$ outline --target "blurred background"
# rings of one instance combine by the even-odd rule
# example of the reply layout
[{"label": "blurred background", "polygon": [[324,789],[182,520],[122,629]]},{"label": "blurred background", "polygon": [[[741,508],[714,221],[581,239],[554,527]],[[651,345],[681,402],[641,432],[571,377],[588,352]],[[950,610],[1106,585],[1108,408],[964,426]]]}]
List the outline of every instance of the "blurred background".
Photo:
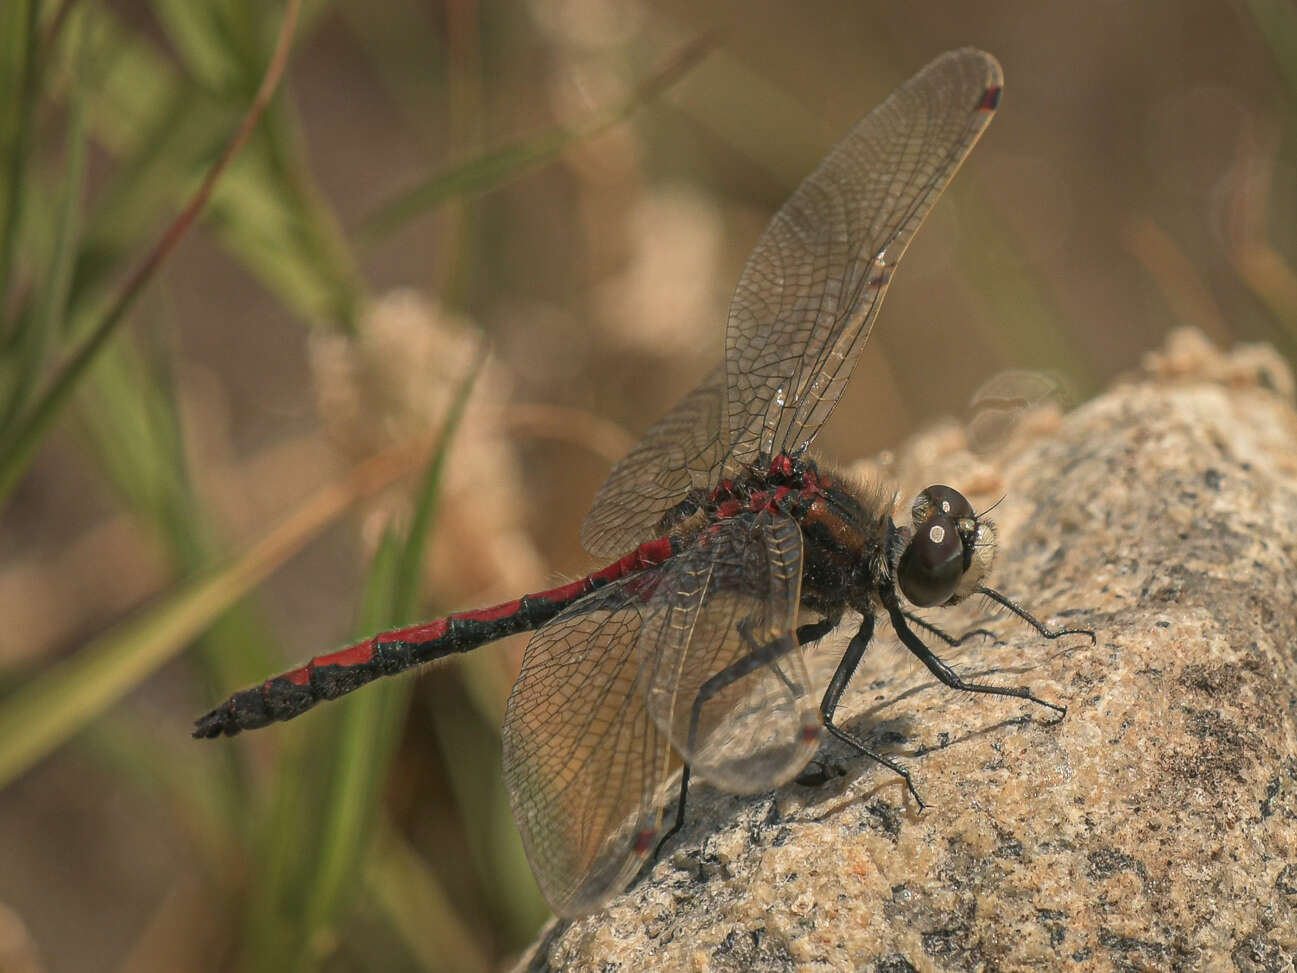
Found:
[{"label": "blurred background", "polygon": [[599,0],[312,2],[301,11],[280,90],[193,229],[116,315],[120,294],[241,124],[270,64],[285,7],[252,1],[10,2],[0,7],[0,767],[0,970],[492,970],[516,956],[546,919],[499,782],[499,723],[525,640],[515,640],[233,741],[192,742],[191,720],[233,691],[380,627],[501,600],[587,572],[578,525],[608,467],[720,356],[726,301],[747,253],[773,211],[846,129],[940,51],[975,44],[1002,60],[1007,85],[998,116],[913,245],[820,453],[847,462],[887,447],[941,416],[965,414],[975,389],[1003,369],[1049,369],[1079,401],[1134,364],[1174,326],[1192,324],[1217,343],[1268,341],[1291,360],[1295,345],[1297,7],[1285,0],[1157,0],[1038,4]]}]

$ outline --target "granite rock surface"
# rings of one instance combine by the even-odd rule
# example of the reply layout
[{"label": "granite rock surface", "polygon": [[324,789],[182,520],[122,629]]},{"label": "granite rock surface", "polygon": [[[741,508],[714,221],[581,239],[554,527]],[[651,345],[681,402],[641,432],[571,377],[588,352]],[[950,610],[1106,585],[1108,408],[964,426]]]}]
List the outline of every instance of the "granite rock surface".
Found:
[{"label": "granite rock surface", "polygon": [[[929,808],[920,814],[895,775],[831,741],[819,753],[822,782],[740,799],[700,785],[691,790],[688,820],[648,874],[596,916],[551,924],[521,966],[533,970],[875,970],[1172,969],[1292,971],[1297,965],[1297,427],[1291,376],[1276,355],[1258,347],[1218,353],[1193,332],[1180,332],[1137,373],[1070,414],[1032,416],[996,455],[975,457],[954,425],[920,436],[883,468],[908,496],[929,482],[950,482],[982,510],[996,500],[1000,553],[991,583],[1050,625],[1091,627],[1098,640],[1073,635],[1049,642],[1015,618],[972,605],[925,616],[952,633],[986,624],[995,636],[936,651],[967,678],[1026,686],[1069,707],[1064,720],[1019,700],[956,693],[937,683],[894,639],[885,623],[838,711],[841,722],[908,767]],[[826,682],[843,644],[827,638],[812,655],[812,669]]]}]

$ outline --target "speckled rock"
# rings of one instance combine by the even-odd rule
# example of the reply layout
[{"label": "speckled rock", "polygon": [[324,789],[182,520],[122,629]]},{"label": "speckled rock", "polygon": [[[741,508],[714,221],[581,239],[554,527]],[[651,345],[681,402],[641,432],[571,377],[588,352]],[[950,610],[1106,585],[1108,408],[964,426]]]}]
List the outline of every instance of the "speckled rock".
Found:
[{"label": "speckled rock", "polygon": [[[992,461],[971,457],[953,426],[918,438],[889,468],[907,491],[935,481],[964,487],[977,507],[1007,495],[997,510],[1001,550],[992,582],[1050,624],[1093,627],[1097,643],[1076,635],[1048,642],[1008,615],[990,620],[996,638],[938,652],[965,675],[1031,688],[1070,707],[1063,721],[1017,700],[956,694],[942,687],[892,639],[884,623],[839,712],[843,722],[907,765],[930,808],[919,814],[894,775],[832,742],[821,751],[827,782],[741,799],[700,786],[692,790],[688,822],[647,876],[598,915],[551,925],[522,966],[533,970],[875,970],[1170,969],[1292,971],[1297,963],[1297,426],[1290,375],[1276,355],[1253,348],[1220,355],[1193,333],[1181,332],[1130,379],[1062,419],[1032,423]],[[986,620],[961,608],[928,617],[956,633]],[[833,645],[822,644],[812,662],[826,681],[835,661]]]}]

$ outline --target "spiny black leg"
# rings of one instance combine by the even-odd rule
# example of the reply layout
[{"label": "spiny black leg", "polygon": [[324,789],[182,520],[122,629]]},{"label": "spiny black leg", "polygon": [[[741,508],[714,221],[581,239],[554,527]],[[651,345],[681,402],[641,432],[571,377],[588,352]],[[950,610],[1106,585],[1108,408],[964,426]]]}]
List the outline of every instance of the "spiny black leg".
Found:
[{"label": "spiny black leg", "polygon": [[[732,684],[763,666],[773,662],[799,644],[793,638],[783,637],[773,639],[763,644],[757,643],[752,636],[748,622],[745,618],[737,626],[738,632],[752,649],[702,683],[692,704],[687,745],[688,755],[694,752],[702,706]],[[776,669],[776,673],[788,689],[792,689],[785,676]]]},{"label": "spiny black leg", "polygon": [[681,783],[677,806],[677,811],[673,825],[662,837],[657,844],[652,854],[646,863],[646,867],[651,866],[657,859],[664,845],[671,838],[680,830],[683,824],[687,793],[690,776],[690,765],[686,763],[682,767]]},{"label": "spiny black leg", "polygon": [[[840,616],[833,618],[827,618],[801,626],[795,632],[798,647],[802,647],[812,642],[817,641],[836,627],[840,620]],[[766,663],[788,691],[796,699],[797,693],[788,677],[779,666],[780,659],[786,651],[767,659]],[[749,644],[756,645],[750,634],[750,628],[745,620],[739,623],[739,630]]]},{"label": "spiny black leg", "polygon": [[1097,643],[1096,633],[1092,630],[1075,628],[1050,629],[1019,605],[994,589],[979,585],[975,591],[1009,610],[1025,621],[1041,635],[1048,639],[1055,639],[1064,635],[1075,634],[1086,635],[1091,638],[1092,644]]},{"label": "spiny black leg", "polygon": [[684,820],[684,811],[690,776],[690,766],[686,763],[682,767],[681,783],[677,807],[677,811],[673,825],[660,838],[637,872],[631,884],[636,884],[650,872],[656,863],[665,845],[681,828]]},{"label": "spiny black leg", "polygon": [[[704,683],[695,699],[689,735],[689,748],[692,752],[701,709],[706,700],[763,663],[773,663],[789,649],[785,644],[776,652],[768,652],[770,645],[781,645],[780,640],[763,647],[757,645],[752,652],[742,657]],[[683,825],[691,766],[686,762],[682,768],[681,784],[674,823],[658,842],[647,864],[655,861],[665,843],[679,831]],[[796,645],[801,646],[818,640],[834,629],[841,619],[837,616],[800,626],[796,631]],[[744,621],[739,630],[750,644],[754,644]],[[793,690],[786,677],[775,667],[776,673],[788,689]],[[759,661],[752,665],[753,658]],[[737,676],[730,671],[737,670]]]},{"label": "spiny black leg", "polygon": [[957,637],[950,635],[941,629],[909,611],[904,611],[903,615],[911,623],[923,629],[952,647],[957,647],[975,636],[983,636],[994,639],[994,633],[988,629],[982,628],[973,629]]},{"label": "spiny black leg", "polygon": [[836,725],[833,719],[836,708],[872,637],[874,629],[874,617],[866,613],[858,631],[849,644],[827,688],[821,703],[821,713],[825,727],[832,735],[857,751],[884,766],[901,777],[921,810],[927,806],[913,785],[909,772],[905,768],[871,749],[853,735]]},{"label": "spiny black leg", "polygon": [[[799,626],[795,633],[798,647],[803,647],[809,643],[817,641],[836,627],[840,621],[840,616],[831,618],[827,617],[817,622]],[[785,652],[768,660],[767,664],[794,699],[798,695],[791,682],[781,669],[779,663]],[[756,643],[749,636],[745,621],[740,623],[740,630],[751,645]]]},{"label": "spiny black leg", "polygon": [[799,646],[805,646],[822,638],[838,626],[841,620],[841,615],[831,617],[827,617],[817,622],[806,624],[798,627],[796,631],[797,642]]},{"label": "spiny black leg", "polygon": [[944,662],[933,653],[907,626],[903,612],[894,593],[884,588],[879,591],[895,631],[907,648],[944,684],[951,688],[964,691],[1012,697],[1025,699],[1058,712],[1061,717],[1066,715],[1066,707],[1036,697],[1026,687],[1007,687],[965,682]]},{"label": "spiny black leg", "polygon": [[872,638],[874,629],[874,618],[870,613],[862,617],[861,626],[850,642],[832,677],[821,702],[821,713],[825,720],[826,725],[831,725],[832,718],[844,692]]}]

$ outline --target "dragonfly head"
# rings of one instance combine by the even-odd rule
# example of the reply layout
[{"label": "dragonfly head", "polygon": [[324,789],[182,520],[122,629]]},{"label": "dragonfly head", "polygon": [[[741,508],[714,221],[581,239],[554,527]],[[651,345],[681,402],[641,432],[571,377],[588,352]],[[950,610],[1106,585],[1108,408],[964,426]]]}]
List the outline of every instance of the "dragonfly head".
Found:
[{"label": "dragonfly head", "polygon": [[971,505],[962,494],[945,485],[933,485],[922,491],[912,505],[912,534],[897,564],[896,576],[903,595],[916,607],[951,606],[971,594],[989,573],[995,554],[995,526],[985,518],[979,519]]}]

